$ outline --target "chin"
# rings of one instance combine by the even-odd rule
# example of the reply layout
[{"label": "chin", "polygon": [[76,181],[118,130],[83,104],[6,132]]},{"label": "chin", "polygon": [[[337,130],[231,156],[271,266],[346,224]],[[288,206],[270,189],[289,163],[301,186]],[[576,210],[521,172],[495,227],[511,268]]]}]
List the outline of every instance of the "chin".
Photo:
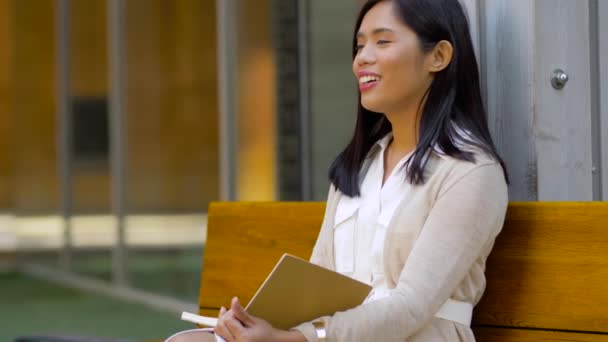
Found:
[{"label": "chin", "polygon": [[384,107],[382,103],[376,99],[372,99],[366,98],[362,96],[361,101],[361,105],[366,109],[373,112],[380,113],[384,113],[383,107]]}]

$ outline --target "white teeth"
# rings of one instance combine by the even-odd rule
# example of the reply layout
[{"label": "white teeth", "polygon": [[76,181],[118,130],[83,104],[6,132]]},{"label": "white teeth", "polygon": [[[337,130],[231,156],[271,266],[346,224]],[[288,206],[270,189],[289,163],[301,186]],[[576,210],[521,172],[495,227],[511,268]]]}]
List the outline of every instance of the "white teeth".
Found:
[{"label": "white teeth", "polygon": [[378,76],[367,75],[359,78],[359,84],[362,84],[373,81],[379,81],[380,79],[380,77]]}]

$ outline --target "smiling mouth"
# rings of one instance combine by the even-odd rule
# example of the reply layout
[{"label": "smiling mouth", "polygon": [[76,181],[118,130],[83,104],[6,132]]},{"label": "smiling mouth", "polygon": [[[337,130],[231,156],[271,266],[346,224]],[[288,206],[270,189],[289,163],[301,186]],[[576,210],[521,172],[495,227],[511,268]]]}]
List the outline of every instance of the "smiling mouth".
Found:
[{"label": "smiling mouth", "polygon": [[367,75],[359,78],[359,85],[363,85],[372,83],[376,83],[380,80],[380,76],[377,76]]},{"label": "smiling mouth", "polygon": [[363,76],[359,78],[359,90],[362,92],[370,89],[374,87],[378,84],[380,80],[380,76]]}]

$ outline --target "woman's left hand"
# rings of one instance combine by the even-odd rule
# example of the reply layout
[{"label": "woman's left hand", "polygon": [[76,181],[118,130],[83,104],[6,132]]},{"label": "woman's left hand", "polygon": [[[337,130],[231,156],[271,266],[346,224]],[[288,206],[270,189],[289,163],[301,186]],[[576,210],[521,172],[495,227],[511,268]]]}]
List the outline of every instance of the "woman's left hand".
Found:
[{"label": "woman's left hand", "polygon": [[262,342],[275,340],[275,335],[279,332],[274,327],[264,320],[248,314],[240,304],[236,296],[232,301],[230,310],[226,311],[222,307],[218,324],[215,328],[215,332],[229,342]]}]

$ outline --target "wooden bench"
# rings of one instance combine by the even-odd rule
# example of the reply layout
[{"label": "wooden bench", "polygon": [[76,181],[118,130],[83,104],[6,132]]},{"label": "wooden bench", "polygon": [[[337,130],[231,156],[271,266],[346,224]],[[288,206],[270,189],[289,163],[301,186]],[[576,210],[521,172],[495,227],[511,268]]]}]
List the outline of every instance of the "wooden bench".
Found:
[{"label": "wooden bench", "polygon": [[[478,341],[608,341],[608,202],[562,203],[530,202],[510,204],[505,224],[487,264],[487,290],[482,300],[475,309],[473,324]],[[231,297],[237,295],[243,303],[247,303],[281,255],[286,252],[308,259],[319,230],[324,212],[325,204],[304,202],[294,203],[279,202],[261,203],[212,203],[209,208],[207,241],[205,250],[199,304],[201,315],[216,316],[221,305],[228,305]]]}]

